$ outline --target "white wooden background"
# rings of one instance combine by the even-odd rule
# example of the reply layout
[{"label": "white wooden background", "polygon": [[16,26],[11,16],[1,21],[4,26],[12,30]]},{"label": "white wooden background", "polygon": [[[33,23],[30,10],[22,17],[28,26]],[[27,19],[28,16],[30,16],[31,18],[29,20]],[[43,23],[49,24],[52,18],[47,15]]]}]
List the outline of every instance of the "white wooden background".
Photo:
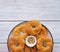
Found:
[{"label": "white wooden background", "polygon": [[32,19],[36,19],[40,20],[40,22],[46,26],[51,32],[54,40],[54,47],[53,52],[60,52],[60,0],[0,0],[0,52],[9,52],[7,48],[7,40],[9,33],[13,27],[22,22],[23,21]]}]

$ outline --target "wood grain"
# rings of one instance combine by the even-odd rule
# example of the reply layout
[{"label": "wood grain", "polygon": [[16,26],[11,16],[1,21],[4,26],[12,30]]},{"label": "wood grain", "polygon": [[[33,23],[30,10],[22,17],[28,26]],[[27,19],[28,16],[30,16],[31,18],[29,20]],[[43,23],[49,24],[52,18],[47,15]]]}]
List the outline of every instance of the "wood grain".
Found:
[{"label": "wood grain", "polygon": [[33,19],[44,20],[60,20],[60,0],[0,0],[0,20],[20,20],[18,19],[23,20]]}]

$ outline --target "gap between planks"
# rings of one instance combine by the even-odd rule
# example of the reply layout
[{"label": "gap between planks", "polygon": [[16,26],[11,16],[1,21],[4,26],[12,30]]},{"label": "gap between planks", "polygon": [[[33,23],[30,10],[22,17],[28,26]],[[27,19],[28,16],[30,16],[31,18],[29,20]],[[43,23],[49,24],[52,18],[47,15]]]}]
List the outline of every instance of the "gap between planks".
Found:
[{"label": "gap between planks", "polygon": [[[0,20],[0,22],[16,22],[25,21],[29,21],[27,20]],[[45,22],[60,22],[60,20],[40,20],[38,21]]]},{"label": "gap between planks", "polygon": [[[0,42],[0,44],[7,44],[7,42]],[[54,44],[60,44],[60,42],[54,42]]]}]

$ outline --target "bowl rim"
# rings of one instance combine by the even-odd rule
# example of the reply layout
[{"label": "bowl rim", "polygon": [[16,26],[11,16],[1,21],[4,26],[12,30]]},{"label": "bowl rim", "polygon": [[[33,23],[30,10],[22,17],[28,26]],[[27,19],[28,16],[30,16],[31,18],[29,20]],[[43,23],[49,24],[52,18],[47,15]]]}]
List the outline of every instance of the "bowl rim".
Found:
[{"label": "bowl rim", "polygon": [[[32,47],[31,48],[36,45],[37,41],[35,36],[30,35],[29,37],[28,35],[25,41],[25,43],[28,47]],[[29,44],[28,41],[28,40],[31,36],[34,40],[34,43],[33,44]]]},{"label": "bowl rim", "polygon": [[[29,21],[24,21],[14,26],[11,30],[8,36],[7,41],[7,47],[9,52],[10,52],[8,44],[9,41],[8,41],[11,34],[14,29],[21,24],[28,22]],[[46,28],[49,33],[51,37],[53,46],[51,52],[53,51],[54,43],[53,37],[50,31],[45,25],[41,23],[42,26]]]}]

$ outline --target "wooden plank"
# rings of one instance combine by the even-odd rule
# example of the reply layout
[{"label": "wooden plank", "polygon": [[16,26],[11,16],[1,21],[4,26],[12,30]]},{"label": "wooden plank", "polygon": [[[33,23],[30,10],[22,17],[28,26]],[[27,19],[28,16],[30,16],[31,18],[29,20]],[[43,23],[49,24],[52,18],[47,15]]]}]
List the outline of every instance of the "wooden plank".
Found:
[{"label": "wooden plank", "polygon": [[30,0],[0,0],[0,20],[20,20],[18,19],[22,20],[33,19],[46,20],[60,20],[60,0],[32,0],[34,1]]},{"label": "wooden plank", "polygon": [[[9,52],[7,46],[7,44],[0,44],[0,52]],[[53,50],[53,52],[59,52],[60,50],[60,44],[55,44]]]},{"label": "wooden plank", "polygon": [[9,52],[7,46],[7,44],[0,44],[0,52]]},{"label": "wooden plank", "polygon": [[16,8],[15,5],[16,5],[15,0],[0,0],[0,19],[14,19],[16,16],[15,12],[16,14],[15,9]]},{"label": "wooden plank", "polygon": [[[19,22],[0,22],[0,42],[7,42],[7,39],[10,32],[12,28],[18,24],[19,23],[21,23],[21,21]],[[54,39],[54,42],[60,42],[60,38],[59,33],[60,35],[60,28],[59,30],[60,26],[60,22],[40,22],[43,24],[50,30]]]},{"label": "wooden plank", "polygon": [[0,22],[0,42],[6,42],[9,34],[13,27],[17,25],[17,24],[21,22]]}]

